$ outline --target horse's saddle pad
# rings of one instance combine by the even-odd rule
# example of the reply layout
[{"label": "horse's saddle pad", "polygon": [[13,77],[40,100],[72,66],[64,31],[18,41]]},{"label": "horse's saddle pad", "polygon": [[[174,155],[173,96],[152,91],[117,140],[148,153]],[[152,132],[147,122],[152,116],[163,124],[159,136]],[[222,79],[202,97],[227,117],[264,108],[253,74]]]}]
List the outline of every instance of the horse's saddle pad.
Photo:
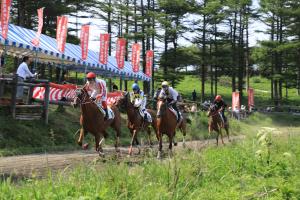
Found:
[{"label": "horse's saddle pad", "polygon": [[171,107],[168,107],[170,111],[174,114],[177,120],[178,120],[178,117],[182,116],[181,115],[181,113],[179,111],[180,115],[181,116],[178,116],[178,115],[175,109]]},{"label": "horse's saddle pad", "polygon": [[[113,110],[109,107],[107,107],[108,111],[108,119],[114,119],[115,116]],[[99,107],[99,109],[103,114],[104,116],[106,114],[103,108],[101,107]]]},{"label": "horse's saddle pad", "polygon": [[[150,114],[150,112],[149,114],[146,110],[145,113],[147,116],[147,121],[150,123],[152,123],[152,118]],[[141,112],[139,112],[142,117],[144,118],[144,114],[142,110],[139,111]]]}]

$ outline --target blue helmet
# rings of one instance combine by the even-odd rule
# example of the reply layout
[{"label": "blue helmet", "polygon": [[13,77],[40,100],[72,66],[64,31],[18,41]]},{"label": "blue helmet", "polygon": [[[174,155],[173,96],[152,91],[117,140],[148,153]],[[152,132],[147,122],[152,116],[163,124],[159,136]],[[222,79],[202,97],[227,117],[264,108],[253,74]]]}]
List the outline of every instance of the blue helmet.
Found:
[{"label": "blue helmet", "polygon": [[137,85],[139,84],[134,83],[132,86],[132,90],[140,90],[139,86]]}]

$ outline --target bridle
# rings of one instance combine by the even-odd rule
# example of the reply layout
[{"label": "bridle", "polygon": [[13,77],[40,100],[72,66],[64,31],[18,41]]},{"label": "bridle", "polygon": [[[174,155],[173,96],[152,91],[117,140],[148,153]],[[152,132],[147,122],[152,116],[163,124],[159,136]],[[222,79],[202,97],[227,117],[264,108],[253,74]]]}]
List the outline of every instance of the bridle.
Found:
[{"label": "bridle", "polygon": [[79,96],[77,94],[74,100],[75,102],[79,101],[79,104],[82,105],[93,103],[95,102],[91,101],[87,101],[86,99],[90,99],[88,97],[88,94],[85,88],[86,84],[81,90],[80,88],[80,92],[81,98],[77,97]]}]

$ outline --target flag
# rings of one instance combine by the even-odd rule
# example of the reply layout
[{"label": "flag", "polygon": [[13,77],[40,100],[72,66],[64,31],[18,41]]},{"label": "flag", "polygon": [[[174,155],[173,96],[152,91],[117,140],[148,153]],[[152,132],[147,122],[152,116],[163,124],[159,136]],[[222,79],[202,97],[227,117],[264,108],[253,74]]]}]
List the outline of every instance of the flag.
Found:
[{"label": "flag", "polygon": [[43,12],[44,8],[41,8],[37,10],[38,14],[38,30],[36,34],[36,38],[31,41],[34,46],[39,46],[39,41],[43,26]]},{"label": "flag", "polygon": [[250,88],[248,90],[248,108],[253,107],[254,107],[254,89]]},{"label": "flag", "polygon": [[110,34],[100,34],[100,47],[99,62],[102,64],[106,65],[108,60],[108,54],[109,46]]},{"label": "flag", "polygon": [[1,23],[2,37],[5,39],[7,39],[8,33],[8,28],[10,15],[11,1],[12,0],[2,0],[1,7]]},{"label": "flag", "polygon": [[124,60],[126,48],[126,40],[124,38],[120,38],[118,39],[117,40],[116,55],[117,65],[119,69],[123,69],[124,67],[125,60],[124,62]]},{"label": "flag", "polygon": [[153,50],[148,50],[146,53],[146,65],[145,74],[150,77],[152,77],[152,70],[153,64],[154,54]]},{"label": "flag", "polygon": [[240,97],[239,92],[233,92],[232,95],[232,110],[239,109],[240,109]]},{"label": "flag", "polygon": [[89,35],[89,25],[83,25],[81,29],[81,34],[80,39],[81,43],[82,59],[82,60],[86,60],[88,56],[88,51]]},{"label": "flag", "polygon": [[59,16],[57,19],[57,30],[56,35],[58,50],[62,53],[64,53],[66,41],[67,35],[67,30],[68,18],[65,16]]},{"label": "flag", "polygon": [[139,72],[140,60],[140,45],[138,43],[134,43],[132,46],[132,64],[133,72]]}]

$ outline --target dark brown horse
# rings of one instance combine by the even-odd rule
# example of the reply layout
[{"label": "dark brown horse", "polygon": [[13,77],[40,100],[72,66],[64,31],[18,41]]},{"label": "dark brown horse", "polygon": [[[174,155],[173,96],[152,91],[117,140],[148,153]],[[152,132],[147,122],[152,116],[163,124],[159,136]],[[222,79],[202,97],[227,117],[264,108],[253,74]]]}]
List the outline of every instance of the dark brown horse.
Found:
[{"label": "dark brown horse", "polygon": [[224,128],[226,132],[228,139],[230,142],[229,133],[229,125],[228,120],[225,124],[221,116],[220,112],[214,104],[211,104],[208,111],[209,122],[208,123],[209,126],[208,127],[209,134],[210,134],[214,131],[218,132],[217,133],[217,138],[216,136],[217,144],[218,146],[219,135],[221,135],[222,144],[224,144],[222,130],[222,128]]},{"label": "dark brown horse", "polygon": [[140,153],[139,143],[137,138],[138,132],[142,130],[146,130],[148,134],[148,141],[150,146],[152,146],[151,135],[151,129],[150,127],[151,125],[156,133],[156,112],[150,109],[147,109],[147,112],[151,115],[152,119],[152,123],[148,122],[145,122],[142,116],[140,115],[139,108],[135,107],[133,103],[130,100],[130,93],[126,92],[127,93],[124,93],[122,98],[120,98],[117,104],[125,109],[127,114],[128,119],[128,123],[127,125],[132,137],[131,141],[131,145],[129,149],[129,154],[131,155],[132,154],[132,150],[134,143],[138,146],[139,152]]},{"label": "dark brown horse", "polygon": [[177,126],[177,119],[175,115],[170,110],[168,106],[167,100],[164,98],[159,98],[157,102],[157,135],[159,142],[159,149],[158,153],[157,158],[160,159],[162,155],[162,138],[163,134],[167,134],[169,141],[169,156],[172,156],[172,143],[175,135],[175,131]]},{"label": "dark brown horse", "polygon": [[112,106],[111,108],[114,113],[114,119],[104,120],[104,115],[99,109],[95,103],[90,99],[87,91],[84,86],[84,88],[77,91],[77,95],[73,103],[75,105],[80,105],[81,109],[81,113],[80,122],[81,125],[80,136],[78,140],[78,144],[82,147],[82,142],[87,132],[88,132],[95,136],[96,150],[100,155],[104,155],[102,147],[102,143],[104,139],[107,135],[106,129],[110,126],[115,130],[116,134],[116,139],[115,146],[116,152],[119,152],[119,139],[121,131],[121,118],[119,110],[116,106]]}]

